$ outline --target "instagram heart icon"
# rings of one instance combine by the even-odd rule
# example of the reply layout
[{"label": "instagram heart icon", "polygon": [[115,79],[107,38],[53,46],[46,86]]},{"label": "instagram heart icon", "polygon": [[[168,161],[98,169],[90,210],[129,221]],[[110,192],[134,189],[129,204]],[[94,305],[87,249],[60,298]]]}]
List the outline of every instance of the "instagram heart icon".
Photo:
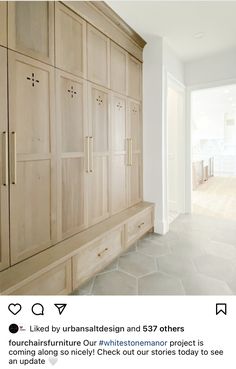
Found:
[{"label": "instagram heart icon", "polygon": [[14,304],[12,303],[10,304],[9,304],[8,308],[10,312],[14,315],[16,315],[21,311],[22,307],[19,303]]}]

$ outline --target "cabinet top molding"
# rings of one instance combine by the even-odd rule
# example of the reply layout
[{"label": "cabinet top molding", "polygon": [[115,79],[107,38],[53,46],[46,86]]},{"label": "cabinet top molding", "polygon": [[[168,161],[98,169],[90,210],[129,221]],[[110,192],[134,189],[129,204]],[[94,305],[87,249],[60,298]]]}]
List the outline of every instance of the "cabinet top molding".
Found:
[{"label": "cabinet top molding", "polygon": [[103,1],[61,1],[65,5],[83,18],[97,28],[107,36],[125,49],[131,54],[141,61],[142,61],[142,50],[146,44],[145,40],[132,29],[128,24]]}]

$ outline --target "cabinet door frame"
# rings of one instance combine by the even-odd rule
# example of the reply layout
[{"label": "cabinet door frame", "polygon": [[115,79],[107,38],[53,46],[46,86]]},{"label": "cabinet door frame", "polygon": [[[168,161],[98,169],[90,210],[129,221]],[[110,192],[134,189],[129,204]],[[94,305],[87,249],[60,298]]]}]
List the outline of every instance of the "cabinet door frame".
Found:
[{"label": "cabinet door frame", "polygon": [[[82,19],[79,15],[74,12],[66,7],[66,6],[59,2],[56,2],[55,5],[55,66],[67,72],[75,75],[81,77],[86,78],[87,74],[87,64],[86,62],[87,58],[86,37],[86,21]],[[65,13],[76,21],[80,23],[82,26],[82,65],[82,71],[80,72],[74,72],[76,71],[66,69],[62,64],[60,60],[60,53],[62,46],[61,41],[57,35],[60,29],[60,26],[59,13],[61,11]]]},{"label": "cabinet door frame", "polygon": [[[49,141],[50,149],[49,153],[31,154],[26,154],[16,153],[16,166],[18,162],[25,161],[50,160],[50,193],[51,197],[50,206],[50,228],[51,232],[50,234],[51,238],[50,242],[47,242],[47,246],[43,245],[38,246],[32,250],[28,250],[19,252],[16,242],[12,241],[17,239],[16,234],[16,230],[14,226],[15,222],[12,218],[16,216],[15,204],[10,199],[10,229],[11,242],[10,246],[11,252],[11,263],[12,265],[18,262],[36,254],[57,243],[57,219],[56,208],[57,204],[56,171],[56,136],[55,113],[55,85],[54,70],[51,66],[13,51],[8,50],[9,72],[9,137],[14,130],[17,136],[17,129],[15,120],[16,118],[15,105],[15,94],[16,72],[15,64],[18,61],[46,71],[49,75],[48,79],[49,81],[49,89],[48,93],[49,99],[49,115],[50,125],[49,136],[51,140]],[[10,198],[12,199],[14,191],[16,188],[17,184],[12,184],[10,179]],[[9,167],[11,173],[12,170],[11,164],[11,159]],[[9,144],[10,152],[11,154],[11,145]]]},{"label": "cabinet door frame", "polygon": [[[110,43],[110,87],[112,91],[118,93],[118,94],[127,95],[128,93],[128,55],[127,51],[120,46],[115,43],[115,42],[111,40]],[[112,77],[113,79],[112,72],[112,48],[116,49],[125,56],[125,84],[124,89],[123,91],[113,88],[112,83]]]},{"label": "cabinet door frame", "polygon": [[[128,53],[127,64],[127,96],[134,100],[141,101],[142,99],[142,63],[137,59],[133,56],[129,54]],[[140,67],[139,74],[139,91],[138,95],[133,96],[131,92],[130,93],[129,79],[130,69],[130,65],[129,61],[133,61],[135,63]]]},{"label": "cabinet door frame", "polygon": [[[69,237],[69,235],[63,236],[62,229],[62,164],[62,158],[84,158],[84,201],[85,210],[84,219],[84,225],[79,228],[76,233],[77,233],[87,228],[88,226],[88,180],[86,170],[85,172],[87,158],[86,155],[86,144],[85,140],[86,136],[89,136],[88,120],[87,115],[87,82],[84,80],[71,74],[57,69],[56,74],[56,110],[57,132],[57,186],[58,190],[57,195],[57,217],[58,221],[57,226],[57,237],[59,241]],[[60,89],[60,78],[63,77],[75,82],[83,84],[83,101],[84,119],[83,123],[84,141],[84,151],[79,154],[71,152],[72,153],[62,153],[62,131],[61,126]],[[71,233],[71,235],[75,234],[75,233]]]},{"label": "cabinet door frame", "polygon": [[0,4],[0,45],[5,46],[6,48],[7,44],[7,2],[5,1],[1,1]]},{"label": "cabinet door frame", "polygon": [[[1,184],[0,182],[0,249],[0,270],[6,269],[9,265],[9,183],[8,179],[6,185],[3,184],[2,172],[0,175]],[[8,178],[8,152],[7,147],[8,145],[6,141],[8,136],[7,108],[7,51],[4,47],[0,47],[0,61],[1,65],[0,74],[0,141],[1,157],[3,158],[2,154],[3,144],[4,139],[6,146],[6,152],[5,163],[1,163],[5,166],[5,174]]]},{"label": "cabinet door frame", "polygon": [[[91,226],[109,217],[110,215],[110,198],[109,191],[111,183],[110,173],[111,163],[111,123],[110,100],[110,91],[106,88],[94,83],[88,82],[88,120],[89,136],[94,138],[92,123],[92,89],[94,88],[101,91],[107,95],[107,99],[108,129],[107,137],[108,141],[108,150],[105,152],[98,152],[94,151],[92,152],[93,160],[99,157],[107,158],[107,183],[108,191],[107,198],[108,208],[106,212],[100,217],[96,219],[92,220],[88,218],[88,225]],[[87,176],[88,180],[88,188],[94,176],[93,173],[89,173]],[[88,217],[90,212],[90,208],[91,206],[89,192],[88,195]]]},{"label": "cabinet door frame", "polygon": [[16,1],[8,1],[8,47],[13,50],[40,61],[47,63],[47,64],[54,65],[54,8],[54,1],[47,1],[48,9],[48,33],[49,37],[48,42],[48,53],[49,53],[48,57],[44,56],[37,52],[28,48],[22,46],[18,47],[16,43],[16,23],[15,19],[16,13]]}]

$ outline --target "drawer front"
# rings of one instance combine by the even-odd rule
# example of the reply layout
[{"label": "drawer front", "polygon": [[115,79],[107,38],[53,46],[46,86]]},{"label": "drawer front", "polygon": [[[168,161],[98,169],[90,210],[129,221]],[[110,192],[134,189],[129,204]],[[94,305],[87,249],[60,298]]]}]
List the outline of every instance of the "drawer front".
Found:
[{"label": "drawer front", "polygon": [[22,287],[14,289],[15,290],[9,294],[12,295],[65,295],[69,294],[72,290],[71,271],[71,259],[53,268],[34,279],[27,283],[22,286]]},{"label": "drawer front", "polygon": [[123,247],[123,227],[122,227],[97,241],[81,249],[73,258],[73,289],[77,288],[85,281],[91,277],[96,273],[100,271],[122,251]]},{"label": "drawer front", "polygon": [[126,246],[128,246],[134,242],[147,232],[149,230],[153,227],[153,209],[150,208],[150,209],[137,216],[128,222],[126,226]]}]

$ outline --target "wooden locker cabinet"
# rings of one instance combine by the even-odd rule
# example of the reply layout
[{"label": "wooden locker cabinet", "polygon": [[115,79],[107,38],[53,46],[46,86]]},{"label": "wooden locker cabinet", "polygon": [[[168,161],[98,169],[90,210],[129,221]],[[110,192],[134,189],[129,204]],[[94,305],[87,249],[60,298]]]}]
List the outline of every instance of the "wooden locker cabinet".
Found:
[{"label": "wooden locker cabinet", "polygon": [[113,94],[111,101],[111,129],[112,133],[111,142],[112,149],[111,156],[111,213],[114,214],[119,212],[123,210],[127,207],[128,203],[127,190],[127,155],[126,148],[127,150],[126,140],[127,134],[126,111],[126,99],[123,95]]},{"label": "wooden locker cabinet", "polygon": [[110,46],[110,73],[111,89],[121,94],[126,95],[127,93],[127,52],[116,44],[115,43],[111,41]]},{"label": "wooden locker cabinet", "polygon": [[100,85],[107,87],[109,87],[109,42],[109,38],[92,26],[87,23],[87,46],[88,54],[87,58],[88,68],[88,80]]},{"label": "wooden locker cabinet", "polygon": [[62,4],[56,1],[55,6],[55,54],[56,66],[68,72],[75,74],[75,75],[85,77],[86,75],[86,22],[80,17]]},{"label": "wooden locker cabinet", "polygon": [[141,100],[142,96],[142,64],[135,58],[130,55],[128,55],[128,96],[138,100]]},{"label": "wooden locker cabinet", "polygon": [[7,46],[7,2],[5,1],[1,1],[0,4],[0,45],[5,46]]},{"label": "wooden locker cabinet", "polygon": [[89,175],[88,178],[88,217],[89,225],[95,224],[105,219],[109,216],[109,163],[110,149],[109,145],[110,139],[110,118],[109,109],[110,103],[109,101],[109,91],[97,85],[89,83],[88,88],[89,136],[89,163],[87,171]]},{"label": "wooden locker cabinet", "polygon": [[54,69],[48,65],[9,50],[9,127],[10,157],[10,203],[11,259],[12,265],[46,248],[56,242],[56,172],[55,149],[56,142],[54,108]]},{"label": "wooden locker cabinet", "polygon": [[54,1],[17,1],[13,2],[9,1],[8,4],[8,44],[9,48],[39,60],[54,65]]},{"label": "wooden locker cabinet", "polygon": [[8,135],[7,112],[7,51],[4,47],[0,47],[0,66],[1,64],[0,73],[0,154],[0,220],[0,271],[9,266],[9,206],[8,199],[9,193],[8,170]]},{"label": "wooden locker cabinet", "polygon": [[86,109],[87,109],[87,90],[85,81],[66,72],[57,71],[56,78],[56,107],[58,158],[58,230],[58,239],[64,239],[71,235],[76,233],[87,227],[87,189],[86,166],[87,165],[85,136],[88,136],[88,129]]}]

